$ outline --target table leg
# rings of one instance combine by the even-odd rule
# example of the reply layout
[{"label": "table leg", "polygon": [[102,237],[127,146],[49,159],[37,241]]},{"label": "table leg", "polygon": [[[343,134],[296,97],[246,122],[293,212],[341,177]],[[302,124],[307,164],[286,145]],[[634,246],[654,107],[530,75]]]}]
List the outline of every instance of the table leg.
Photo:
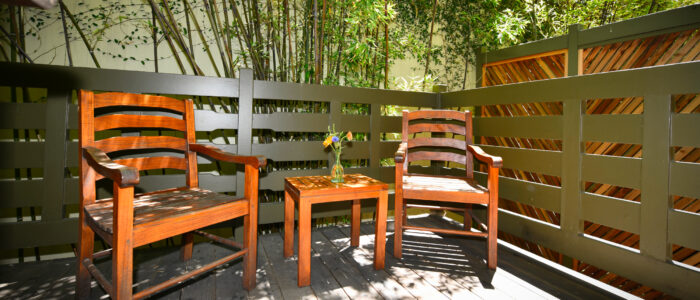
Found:
[{"label": "table leg", "polygon": [[361,200],[357,199],[352,201],[351,218],[351,246],[355,247],[359,246],[360,227],[361,223]]},{"label": "table leg", "polygon": [[299,205],[299,232],[298,255],[298,287],[308,286],[310,283],[310,272],[311,238],[311,204],[300,197],[298,205]]},{"label": "table leg", "polygon": [[289,257],[293,255],[294,224],[294,200],[289,193],[286,190],[285,193],[284,226],[284,257]]},{"label": "table leg", "polygon": [[376,210],[375,238],[375,242],[374,265],[375,269],[384,269],[385,263],[385,252],[386,236],[387,214],[388,191],[382,191],[377,202]]}]

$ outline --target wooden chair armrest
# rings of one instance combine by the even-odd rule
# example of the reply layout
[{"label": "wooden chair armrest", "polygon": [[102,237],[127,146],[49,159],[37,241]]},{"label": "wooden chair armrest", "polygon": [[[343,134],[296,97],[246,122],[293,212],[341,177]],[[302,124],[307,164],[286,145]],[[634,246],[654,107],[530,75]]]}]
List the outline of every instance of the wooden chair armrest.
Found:
[{"label": "wooden chair armrest", "polygon": [[476,159],[480,161],[485,162],[491,167],[495,167],[498,168],[502,167],[502,158],[498,156],[496,156],[490,155],[484,152],[480,147],[473,145],[467,145],[468,147],[469,152],[470,152],[474,155]]},{"label": "wooden chair armrest", "polygon": [[243,164],[250,165],[256,168],[264,167],[266,164],[266,158],[263,156],[245,156],[235,155],[231,153],[225,152],[213,146],[208,145],[196,144],[190,144],[189,147],[190,151],[194,151],[220,161],[230,162]]},{"label": "wooden chair armrest", "polygon": [[110,179],[121,187],[126,187],[133,186],[139,183],[140,178],[138,169],[137,168],[125,166],[114,162],[108,157],[106,153],[99,149],[94,147],[85,147],[83,150],[83,156],[91,167],[98,173],[105,177]]},{"label": "wooden chair armrest", "polygon": [[406,155],[407,143],[401,143],[396,153],[395,154],[395,158],[394,156],[395,163],[402,163],[405,161]]}]

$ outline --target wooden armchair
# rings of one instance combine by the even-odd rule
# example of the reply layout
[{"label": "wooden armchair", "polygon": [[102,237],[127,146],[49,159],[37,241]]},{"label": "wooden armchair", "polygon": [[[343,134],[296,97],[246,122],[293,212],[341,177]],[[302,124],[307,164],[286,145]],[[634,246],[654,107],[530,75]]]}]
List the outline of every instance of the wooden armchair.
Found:
[{"label": "wooden armchair", "polygon": [[[191,100],[184,101],[165,97],[120,93],[95,94],[81,89],[79,93],[80,143],[80,198],[78,263],[76,295],[78,299],[89,298],[91,278],[95,279],[113,299],[143,298],[243,255],[243,288],[254,289],[256,276],[258,168],[266,164],[265,158],[260,156],[239,156],[223,152],[214,147],[195,144],[195,134],[193,104]],[[193,232],[241,250],[198,269],[132,294],[133,248],[183,233],[182,260],[188,260],[192,257]],[[239,198],[198,188],[197,153],[219,160],[245,165],[245,196]],[[134,185],[139,184],[139,171],[165,168],[185,170],[187,175],[182,187],[134,195]],[[197,229],[238,217],[244,217],[244,244],[239,243],[203,232]],[[95,132],[119,128],[155,128],[175,131],[185,138],[170,136],[118,136],[95,140]],[[95,182],[103,177],[113,181],[113,198],[96,200]],[[93,259],[112,254],[112,277],[111,284],[93,263]],[[95,232],[113,248],[93,254]],[[157,156],[133,157],[153,150],[168,154],[179,153],[179,156]],[[130,154],[127,158],[111,160],[107,153]],[[160,115],[154,115],[153,111],[161,111]]]},{"label": "wooden armchair", "polygon": [[[488,268],[495,269],[497,265],[497,224],[498,202],[498,170],[502,165],[502,158],[485,154],[482,149],[472,144],[471,112],[464,112],[440,110],[426,110],[413,112],[403,111],[402,141],[395,155],[395,215],[394,256],[399,259],[402,254],[402,231],[407,229],[431,231],[440,233],[487,237]],[[413,226],[407,224],[407,207],[428,207],[463,211],[465,215],[465,223],[464,230],[454,230]],[[465,166],[465,176],[447,176],[414,174],[408,173],[409,162],[426,160],[454,162]],[[471,204],[482,204],[488,207],[487,232],[471,231]],[[488,165],[488,183],[486,188],[479,185],[473,178],[473,157]],[[461,207],[428,206],[407,204],[407,199],[426,200],[456,203]],[[453,138],[443,137],[410,137],[422,132],[451,133]],[[455,139],[455,135],[462,136],[464,139]]]}]

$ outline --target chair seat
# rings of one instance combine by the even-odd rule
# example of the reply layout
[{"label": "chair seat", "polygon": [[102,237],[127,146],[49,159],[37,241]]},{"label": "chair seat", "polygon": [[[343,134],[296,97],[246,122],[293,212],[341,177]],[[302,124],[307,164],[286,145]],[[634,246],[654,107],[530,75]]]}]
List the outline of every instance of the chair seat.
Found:
[{"label": "chair seat", "polygon": [[[248,200],[235,197],[198,188],[178,188],[134,195],[134,247],[142,245],[234,218],[248,213]],[[90,226],[110,244],[113,231],[113,198],[97,200],[94,204],[85,205],[86,218]]]},{"label": "chair seat", "polygon": [[422,175],[405,175],[403,178],[403,194],[404,198],[413,199],[435,200],[455,202],[472,203],[488,203],[489,197],[489,193],[488,189],[481,186],[474,179],[440,175],[442,176]]}]

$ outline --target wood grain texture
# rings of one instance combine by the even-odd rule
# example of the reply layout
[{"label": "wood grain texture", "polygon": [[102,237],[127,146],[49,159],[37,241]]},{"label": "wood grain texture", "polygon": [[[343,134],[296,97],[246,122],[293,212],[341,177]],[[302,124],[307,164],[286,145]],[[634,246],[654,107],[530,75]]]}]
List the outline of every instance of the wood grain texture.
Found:
[{"label": "wood grain texture", "polygon": [[185,131],[186,128],[184,120],[166,116],[139,115],[123,114],[112,114],[101,116],[95,118],[95,131],[99,131],[120,128],[162,128],[180,131]]},{"label": "wood grain texture", "polygon": [[[330,176],[306,176],[285,178],[285,214],[284,257],[292,256],[294,210],[294,203],[298,204],[299,214],[299,239],[298,246],[297,285],[303,287],[311,284],[310,266],[311,262],[311,210],[312,204],[351,200],[352,206],[351,226],[353,235],[351,245],[359,244],[359,239],[361,215],[361,199],[370,198],[378,198],[377,211],[378,220],[383,220],[382,224],[377,226],[378,236],[385,236],[386,224],[388,189],[388,185],[384,183],[361,174],[345,174],[343,183],[333,183]],[[384,264],[385,238],[375,244],[376,253],[374,264],[376,268],[383,268]]]},{"label": "wood grain texture", "polygon": [[412,134],[422,132],[440,132],[457,134],[461,135],[465,135],[466,131],[464,127],[459,125],[451,124],[426,124],[422,123],[420,124],[409,125],[408,130],[408,134]]},{"label": "wood grain texture", "polygon": [[407,146],[408,148],[425,147],[448,147],[457,149],[462,150],[466,150],[467,145],[466,141],[449,138],[415,138],[409,140]]},{"label": "wood grain texture", "polygon": [[106,177],[123,187],[135,185],[139,183],[139,174],[137,168],[125,166],[112,161],[103,151],[94,147],[84,147],[82,152],[84,161],[96,172],[100,174],[90,178],[93,180],[92,185],[94,185],[94,180],[104,177]]},{"label": "wood grain texture", "polygon": [[407,162],[422,161],[422,160],[439,161],[448,161],[458,163],[463,165],[467,163],[467,159],[465,155],[461,154],[446,152],[419,151],[418,151],[416,152],[409,152],[407,155]]},{"label": "wood grain texture", "polygon": [[169,136],[120,136],[100,140],[95,142],[95,148],[107,153],[123,150],[146,149],[173,149],[183,151],[186,149],[186,140],[181,138]]},{"label": "wood grain texture", "polygon": [[463,112],[448,110],[423,110],[421,111],[416,111],[409,114],[408,120],[425,119],[450,119],[454,120],[465,121],[465,113]]},{"label": "wood grain texture", "polygon": [[230,153],[224,152],[214,146],[198,144],[189,144],[189,150],[205,155],[218,160],[223,161],[244,164],[251,165],[257,168],[266,166],[266,160],[264,156],[245,156],[235,155]]},{"label": "wood grain texture", "polygon": [[133,106],[157,108],[161,108],[180,112],[184,112],[184,107],[183,102],[184,101],[162,96],[146,95],[133,94],[113,92],[104,93],[96,94],[94,98],[94,107],[99,108],[111,106]]}]

